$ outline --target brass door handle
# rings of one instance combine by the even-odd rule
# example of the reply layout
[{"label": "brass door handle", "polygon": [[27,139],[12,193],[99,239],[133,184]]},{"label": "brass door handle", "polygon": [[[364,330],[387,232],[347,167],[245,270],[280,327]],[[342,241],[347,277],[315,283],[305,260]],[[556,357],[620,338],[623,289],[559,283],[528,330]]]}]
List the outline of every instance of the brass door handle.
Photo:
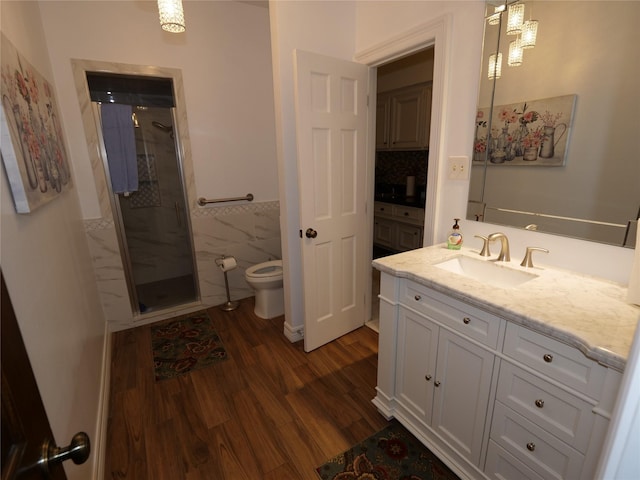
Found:
[{"label": "brass door handle", "polygon": [[58,464],[70,459],[76,464],[82,464],[89,458],[90,452],[90,441],[88,435],[82,431],[73,436],[70,444],[65,447],[58,447],[49,440],[45,441],[42,446],[42,455],[38,463],[42,471],[49,473],[49,466]]}]

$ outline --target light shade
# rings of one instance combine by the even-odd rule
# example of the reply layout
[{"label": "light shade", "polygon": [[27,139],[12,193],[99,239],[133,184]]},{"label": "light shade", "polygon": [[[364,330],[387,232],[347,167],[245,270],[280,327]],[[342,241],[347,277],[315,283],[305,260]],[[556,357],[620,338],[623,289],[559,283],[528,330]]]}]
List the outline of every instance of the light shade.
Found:
[{"label": "light shade", "polygon": [[181,0],[158,0],[158,7],[160,23],[163,30],[173,33],[181,33],[186,30],[182,2]]},{"label": "light shade", "polygon": [[510,42],[509,48],[508,61],[508,66],[521,66],[523,59],[523,50],[521,46],[521,42],[520,38]]},{"label": "light shade", "polygon": [[488,23],[491,25],[495,25],[499,24],[500,20],[501,12],[502,12],[506,9],[504,5],[500,5],[495,7],[494,8],[494,13],[488,17]]},{"label": "light shade", "polygon": [[499,53],[490,55],[489,59],[488,70],[488,79],[497,79],[501,77],[502,53]]},{"label": "light shade", "polygon": [[522,26],[521,37],[521,47],[524,49],[533,48],[536,44],[538,25],[538,20],[529,20],[524,22]]},{"label": "light shade", "polygon": [[521,3],[517,3],[509,5],[508,10],[508,14],[506,34],[511,35],[520,34],[524,18],[525,5]]}]

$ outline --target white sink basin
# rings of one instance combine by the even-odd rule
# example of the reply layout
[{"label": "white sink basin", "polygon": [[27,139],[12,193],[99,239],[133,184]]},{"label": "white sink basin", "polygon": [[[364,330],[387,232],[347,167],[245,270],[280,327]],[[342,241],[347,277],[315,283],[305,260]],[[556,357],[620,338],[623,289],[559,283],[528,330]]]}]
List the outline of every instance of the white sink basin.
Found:
[{"label": "white sink basin", "polygon": [[496,287],[507,288],[519,286],[538,277],[535,274],[509,268],[502,264],[494,261],[474,259],[466,256],[458,256],[434,265],[437,267],[452,273],[465,276]]}]

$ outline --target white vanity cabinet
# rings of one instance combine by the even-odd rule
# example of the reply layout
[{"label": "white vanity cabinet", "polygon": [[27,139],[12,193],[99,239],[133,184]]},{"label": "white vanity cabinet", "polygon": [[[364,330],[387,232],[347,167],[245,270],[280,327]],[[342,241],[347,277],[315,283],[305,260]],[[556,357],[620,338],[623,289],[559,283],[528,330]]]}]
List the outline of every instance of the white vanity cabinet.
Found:
[{"label": "white vanity cabinet", "polygon": [[378,387],[374,403],[387,418],[395,417],[447,464],[462,478],[507,480],[514,479],[548,479],[587,480],[593,476],[617,393],[621,374],[588,358],[576,348],[430,288],[411,279],[396,277],[383,271],[381,277]]}]

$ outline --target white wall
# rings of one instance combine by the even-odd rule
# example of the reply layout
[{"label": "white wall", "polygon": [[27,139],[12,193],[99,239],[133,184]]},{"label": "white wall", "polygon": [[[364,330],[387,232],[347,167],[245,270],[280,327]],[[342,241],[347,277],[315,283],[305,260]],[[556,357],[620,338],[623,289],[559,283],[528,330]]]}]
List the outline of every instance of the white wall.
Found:
[{"label": "white wall", "polygon": [[[55,438],[59,445],[67,445],[76,432],[86,430],[95,446],[99,446],[97,428],[101,395],[100,394],[105,335],[105,324],[97,293],[82,221],[77,187],[27,215],[16,215],[4,168],[1,182],[1,257],[2,269],[43,401]],[[49,59],[37,2],[1,2],[1,29],[22,55],[56,88]],[[91,478],[96,455],[95,447],[90,459],[83,466],[65,465],[69,480]]]},{"label": "white wall", "polygon": [[70,144],[71,154],[77,174],[84,219],[99,218],[100,213],[70,62],[73,58],[77,59],[179,68],[182,72],[197,194],[209,198],[241,196],[251,192],[257,202],[278,200],[270,47],[264,40],[269,38],[268,9],[240,2],[188,1],[184,3],[187,31],[183,34],[173,34],[162,31],[158,22],[156,2],[138,1],[46,1],[41,3],[43,22],[55,78],[60,90],[60,102],[67,131],[72,132]]}]

